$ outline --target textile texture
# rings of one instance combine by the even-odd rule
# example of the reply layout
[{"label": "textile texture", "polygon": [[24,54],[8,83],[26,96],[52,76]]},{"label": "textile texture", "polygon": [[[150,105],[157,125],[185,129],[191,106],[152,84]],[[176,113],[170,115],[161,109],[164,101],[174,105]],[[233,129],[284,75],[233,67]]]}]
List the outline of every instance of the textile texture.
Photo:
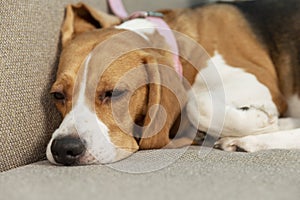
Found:
[{"label": "textile texture", "polygon": [[[238,200],[300,200],[300,194],[300,161],[300,150],[276,150],[253,153],[232,153],[216,150],[204,149],[200,151],[199,147],[194,147],[186,151],[178,160],[178,155],[182,154],[182,149],[141,151],[129,158],[118,163],[118,168],[123,170],[116,170],[116,166],[107,166],[99,165],[72,167],[59,167],[51,165],[46,161],[36,163],[5,172],[0,175],[0,193],[2,199],[17,200],[54,200],[104,199],[109,200],[123,199],[128,200],[152,199],[161,200],[171,199],[204,200]],[[134,174],[126,172],[129,168],[149,173]],[[164,166],[161,170],[149,170],[149,165]]]}]

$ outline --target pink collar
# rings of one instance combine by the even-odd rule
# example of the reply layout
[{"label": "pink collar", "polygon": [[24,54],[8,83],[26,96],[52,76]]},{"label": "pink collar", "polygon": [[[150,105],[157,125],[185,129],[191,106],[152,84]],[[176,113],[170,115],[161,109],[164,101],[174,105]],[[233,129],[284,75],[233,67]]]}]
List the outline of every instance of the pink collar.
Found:
[{"label": "pink collar", "polygon": [[181,63],[179,59],[179,51],[177,43],[174,35],[172,31],[166,22],[162,19],[163,15],[162,13],[141,11],[135,12],[129,16],[128,15],[126,10],[123,5],[122,0],[108,0],[108,4],[112,12],[123,20],[125,21],[138,18],[145,18],[152,22],[156,25],[158,32],[165,38],[171,49],[170,49],[173,54],[174,67],[177,73],[179,74],[180,78],[182,78],[182,67]]}]

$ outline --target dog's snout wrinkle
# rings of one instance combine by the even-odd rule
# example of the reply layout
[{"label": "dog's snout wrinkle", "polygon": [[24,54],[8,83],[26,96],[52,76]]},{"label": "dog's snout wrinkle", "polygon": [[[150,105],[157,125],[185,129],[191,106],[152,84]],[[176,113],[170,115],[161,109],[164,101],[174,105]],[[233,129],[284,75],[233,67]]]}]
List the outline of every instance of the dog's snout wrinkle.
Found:
[{"label": "dog's snout wrinkle", "polygon": [[84,142],[79,138],[73,137],[67,136],[69,137],[64,137],[53,140],[51,147],[51,151],[54,159],[57,163],[65,165],[71,165],[76,164],[76,163],[82,154],[83,155],[86,149],[85,146]]}]

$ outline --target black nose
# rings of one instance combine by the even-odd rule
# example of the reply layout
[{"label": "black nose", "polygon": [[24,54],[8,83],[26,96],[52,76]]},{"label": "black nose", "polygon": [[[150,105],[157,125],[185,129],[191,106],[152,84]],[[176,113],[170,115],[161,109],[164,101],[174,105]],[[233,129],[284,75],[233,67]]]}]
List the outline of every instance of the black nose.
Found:
[{"label": "black nose", "polygon": [[65,165],[71,165],[76,164],[76,162],[85,151],[85,147],[83,142],[82,142],[80,138],[73,137],[67,136],[68,137],[57,138],[59,139],[54,139],[51,146],[51,150],[54,160],[58,163]]}]

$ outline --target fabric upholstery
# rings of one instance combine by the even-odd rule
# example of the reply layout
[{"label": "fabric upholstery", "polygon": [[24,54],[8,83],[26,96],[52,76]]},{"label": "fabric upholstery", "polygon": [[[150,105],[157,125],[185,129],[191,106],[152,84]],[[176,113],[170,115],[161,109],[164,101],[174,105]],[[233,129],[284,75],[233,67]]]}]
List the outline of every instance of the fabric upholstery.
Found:
[{"label": "fabric upholstery", "polygon": [[199,156],[199,146],[186,151],[184,155],[176,160],[177,156],[182,153],[181,150],[164,150],[142,151],[127,159],[117,164],[121,166],[128,166],[124,169],[131,167],[147,170],[150,162],[154,165],[158,164],[166,166],[160,170],[137,174],[121,172],[110,167],[100,165],[72,167],[59,167],[51,165],[46,161],[37,163],[5,172],[0,177],[0,193],[2,199],[17,200],[54,200],[64,200],[95,199],[115,200],[119,199],[126,200],[154,199],[159,200],[177,199],[186,200],[281,200],[299,200],[300,196],[300,151],[288,150],[289,151],[279,150],[266,151],[255,153],[230,153],[217,150],[204,149],[200,152],[206,157]]}]

